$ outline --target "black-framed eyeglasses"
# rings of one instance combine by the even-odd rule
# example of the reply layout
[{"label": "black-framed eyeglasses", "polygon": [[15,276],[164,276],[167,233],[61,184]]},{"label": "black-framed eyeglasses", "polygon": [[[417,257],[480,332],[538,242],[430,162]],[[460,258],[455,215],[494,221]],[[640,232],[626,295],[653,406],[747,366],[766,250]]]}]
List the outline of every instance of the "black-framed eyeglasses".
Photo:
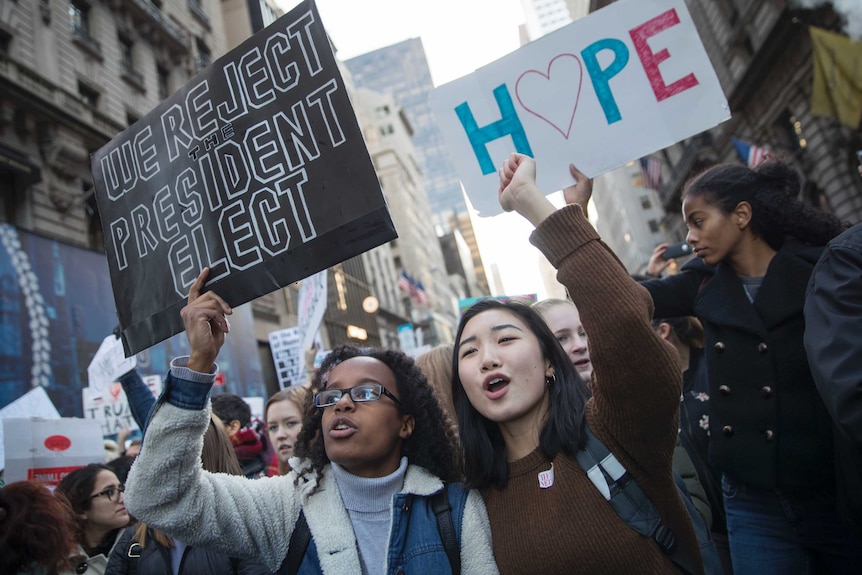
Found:
[{"label": "black-framed eyeglasses", "polygon": [[120,494],[125,491],[125,486],[121,484],[117,486],[112,486],[105,489],[91,496],[90,499],[95,499],[101,496],[106,497],[109,501],[114,502],[119,502]]},{"label": "black-framed eyeglasses", "polygon": [[323,408],[334,405],[347,393],[354,403],[378,401],[384,395],[388,397],[400,407],[402,403],[389,391],[382,384],[376,383],[367,383],[346,389],[325,389],[314,396],[314,403],[316,407]]}]

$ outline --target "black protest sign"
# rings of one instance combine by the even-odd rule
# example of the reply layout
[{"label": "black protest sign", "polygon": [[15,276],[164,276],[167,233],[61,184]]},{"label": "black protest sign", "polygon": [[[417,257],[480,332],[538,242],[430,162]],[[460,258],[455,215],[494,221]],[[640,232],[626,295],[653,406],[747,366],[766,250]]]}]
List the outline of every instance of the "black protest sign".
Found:
[{"label": "black protest sign", "polygon": [[127,354],[141,351],[183,330],[179,312],[200,269],[211,267],[207,289],[213,289],[234,307],[318,272],[397,237],[377,178],[315,3],[307,0],[216,62],[92,156],[97,201],[103,225],[108,262]]}]

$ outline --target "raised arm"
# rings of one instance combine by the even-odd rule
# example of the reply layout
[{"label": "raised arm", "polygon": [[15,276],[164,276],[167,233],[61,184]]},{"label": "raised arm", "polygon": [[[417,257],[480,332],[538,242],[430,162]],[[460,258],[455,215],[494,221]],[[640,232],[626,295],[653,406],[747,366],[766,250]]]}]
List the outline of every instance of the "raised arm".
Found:
[{"label": "raised arm", "polygon": [[633,280],[614,254],[600,239],[577,204],[556,210],[535,185],[535,162],[529,157],[513,154],[500,170],[500,201],[505,210],[515,210],[538,227],[530,239],[558,270],[558,278],[567,288],[580,313],[585,329],[590,335],[590,356],[595,367],[593,395],[593,407],[605,431],[630,454],[650,454],[649,458],[641,457],[638,463],[646,468],[658,465],[669,468],[677,428],[679,400],[682,387],[681,368],[677,352],[656,334],[651,326],[653,306],[649,294]]},{"label": "raised arm", "polygon": [[125,497],[126,506],[135,517],[190,545],[214,550],[232,557],[257,558],[273,571],[277,570],[286,554],[288,543],[300,508],[292,475],[254,480],[223,474],[212,474],[202,470],[201,461],[204,434],[210,421],[209,393],[217,368],[215,360],[229,330],[226,316],[233,312],[229,305],[213,292],[200,294],[209,273],[205,268],[190,290],[188,305],[181,311],[191,349],[191,356],[174,360],[162,393],[151,416],[143,447],[129,475]]}]

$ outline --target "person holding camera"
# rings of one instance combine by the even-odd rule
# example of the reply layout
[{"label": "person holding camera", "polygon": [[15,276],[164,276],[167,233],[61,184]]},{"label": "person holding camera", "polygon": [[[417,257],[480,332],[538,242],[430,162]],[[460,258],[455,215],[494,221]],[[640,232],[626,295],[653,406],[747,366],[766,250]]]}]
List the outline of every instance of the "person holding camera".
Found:
[{"label": "person holding camera", "polygon": [[674,275],[642,282],[654,299],[654,318],[696,316],[704,325],[709,399],[710,461],[722,471],[722,486],[733,570],[740,573],[852,573],[862,564],[862,540],[841,521],[836,510],[836,484],[832,422],[812,378],[803,343],[804,324],[803,307],[808,280],[825,244],[840,233],[844,227],[835,217],[807,206],[798,199],[802,177],[789,165],[773,158],[753,168],[735,164],[719,164],[689,182],[683,195],[683,215],[689,231],[686,239],[695,256]]}]

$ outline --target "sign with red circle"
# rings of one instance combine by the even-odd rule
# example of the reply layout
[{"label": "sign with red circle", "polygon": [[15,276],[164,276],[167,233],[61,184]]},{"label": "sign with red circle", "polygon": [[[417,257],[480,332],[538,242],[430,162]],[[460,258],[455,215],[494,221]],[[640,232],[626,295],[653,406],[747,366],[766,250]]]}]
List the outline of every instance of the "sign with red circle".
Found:
[{"label": "sign with red circle", "polygon": [[61,435],[53,435],[45,438],[44,444],[46,448],[52,451],[64,451],[68,449],[71,445],[71,441],[68,437]]}]

